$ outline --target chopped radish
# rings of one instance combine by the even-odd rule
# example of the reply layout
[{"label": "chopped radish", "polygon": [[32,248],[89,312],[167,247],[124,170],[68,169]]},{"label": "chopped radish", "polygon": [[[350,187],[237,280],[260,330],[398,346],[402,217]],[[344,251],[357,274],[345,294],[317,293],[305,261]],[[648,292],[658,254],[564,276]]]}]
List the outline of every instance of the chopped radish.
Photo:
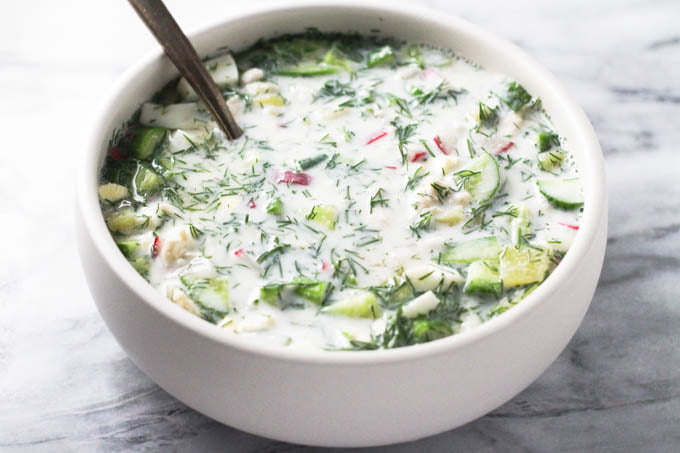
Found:
[{"label": "chopped radish", "polygon": [[388,133],[386,132],[382,132],[375,135],[366,142],[366,145],[369,145],[382,138],[388,135]]},{"label": "chopped radish", "polygon": [[242,249],[239,249],[234,252],[235,257],[236,256],[239,257],[244,255],[245,253],[246,252]]},{"label": "chopped radish", "polygon": [[281,177],[278,182],[283,183],[289,183],[301,185],[309,185],[311,181],[311,177],[307,174],[302,172],[298,172],[286,171]]},{"label": "chopped radish", "polygon": [[321,270],[327,270],[329,266],[328,265],[326,262],[322,262],[320,268],[321,266]]},{"label": "chopped radish", "polygon": [[438,148],[443,154],[448,155],[449,153],[445,148],[441,141],[441,140],[439,136],[435,136],[433,139],[434,142]]},{"label": "chopped radish", "polygon": [[109,150],[111,157],[115,159],[116,160],[125,160],[125,156],[122,152],[119,147],[115,146],[114,146],[109,149]]},{"label": "chopped radish", "polygon": [[497,154],[501,154],[506,152],[516,144],[512,141],[509,141],[509,142],[499,149],[496,153]]},{"label": "chopped radish", "polygon": [[253,199],[250,199],[248,205],[249,208],[252,209],[256,208],[257,207],[256,204]]},{"label": "chopped radish", "polygon": [[152,247],[151,254],[154,259],[159,255],[160,251],[161,244],[161,240],[159,236],[155,236],[154,239]]},{"label": "chopped radish", "polygon": [[395,170],[398,168],[395,166],[385,166],[386,169]]},{"label": "chopped radish", "polygon": [[420,152],[418,152],[414,153],[411,159],[411,162],[417,162],[423,159],[427,154],[426,152],[422,151]]},{"label": "chopped radish", "polygon": [[559,222],[559,224],[568,228],[575,230],[579,230],[580,227],[578,225],[570,224]]},{"label": "chopped radish", "polygon": [[427,68],[429,69],[424,70],[422,74],[424,78],[428,78],[434,75],[437,75],[438,77],[438,74],[436,70],[431,68]]}]

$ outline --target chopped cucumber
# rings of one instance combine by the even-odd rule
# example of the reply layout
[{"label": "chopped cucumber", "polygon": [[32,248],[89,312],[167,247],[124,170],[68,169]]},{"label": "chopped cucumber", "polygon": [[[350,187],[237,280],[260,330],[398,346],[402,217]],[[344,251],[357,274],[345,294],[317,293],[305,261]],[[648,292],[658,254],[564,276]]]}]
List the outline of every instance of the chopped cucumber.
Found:
[{"label": "chopped cucumber", "polygon": [[112,213],[105,220],[107,225],[110,230],[117,233],[130,234],[140,230],[149,221],[148,217],[137,216],[133,210],[129,208]]},{"label": "chopped cucumber", "polygon": [[120,184],[112,183],[108,183],[100,186],[98,190],[98,194],[100,199],[104,201],[115,202],[127,197],[129,194],[128,188]]},{"label": "chopped cucumber", "polygon": [[281,95],[277,94],[266,94],[268,95],[259,96],[254,99],[253,102],[261,107],[268,106],[274,106],[279,107],[285,105],[285,99]]},{"label": "chopped cucumber", "polygon": [[338,315],[356,318],[369,318],[376,319],[381,313],[377,298],[373,293],[366,291],[361,291],[349,297],[334,303],[322,309],[322,312],[333,315]]},{"label": "chopped cucumber", "polygon": [[506,247],[503,251],[500,257],[500,275],[504,287],[515,287],[543,281],[548,273],[550,262],[549,254],[544,250],[539,250],[529,247]]},{"label": "chopped cucumber", "polygon": [[433,215],[433,219],[438,223],[442,223],[446,225],[451,226],[455,225],[461,222],[465,217],[463,206],[459,205],[453,205],[455,206],[448,207],[444,209],[437,209],[437,211],[432,210]]},{"label": "chopped cucumber", "polygon": [[299,279],[289,283],[278,283],[266,285],[260,288],[259,299],[271,305],[278,305],[282,308],[292,307],[301,308],[305,305],[299,302],[300,298],[311,302],[317,305],[321,305],[329,295],[331,288],[329,283],[321,281],[303,279]]},{"label": "chopped cucumber", "polygon": [[497,160],[492,155],[484,150],[481,155],[470,162],[466,169],[456,172],[455,175],[458,181],[463,183],[463,187],[469,192],[476,203],[481,204],[490,200],[496,193],[500,186],[500,172]]},{"label": "chopped cucumber", "polygon": [[227,279],[222,277],[204,278],[188,275],[181,275],[180,279],[187,289],[189,296],[198,307],[202,317],[211,322],[216,323],[223,319],[230,311],[229,300],[229,285]]},{"label": "chopped cucumber", "polygon": [[[224,88],[228,86],[236,86],[238,83],[239,75],[237,66],[231,54],[226,54],[205,61],[204,63],[211,77],[220,88]],[[198,96],[185,78],[181,78],[177,85],[177,92],[186,100],[196,100]]]},{"label": "chopped cucumber", "polygon": [[543,152],[547,151],[554,147],[560,147],[560,142],[559,137],[556,133],[552,132],[547,132],[545,133],[539,133],[537,140],[537,144],[540,151]]},{"label": "chopped cucumber", "polygon": [[541,169],[545,171],[551,171],[557,168],[561,167],[564,157],[564,153],[560,151],[548,151],[544,152],[539,152],[537,156],[538,164]]},{"label": "chopped cucumber", "polygon": [[270,214],[277,215],[281,215],[283,211],[283,204],[280,198],[279,199],[278,197],[273,199],[267,204],[266,208],[266,212]]},{"label": "chopped cucumber", "polygon": [[329,283],[321,281],[309,280],[305,279],[295,280],[296,289],[295,287],[295,294],[318,305],[322,304],[326,298],[329,292]]},{"label": "chopped cucumber", "polygon": [[280,297],[281,293],[285,288],[285,286],[280,284],[267,284],[269,285],[262,286],[259,291],[259,300],[267,303],[271,305],[276,305]]},{"label": "chopped cucumber", "polygon": [[407,47],[406,52],[408,59],[404,59],[407,61],[418,66],[421,69],[425,69],[425,63],[422,54],[421,49],[419,45],[411,45]]},{"label": "chopped cucumber", "polygon": [[552,204],[557,207],[565,209],[572,209],[580,207],[584,204],[584,200],[582,190],[582,186],[579,178],[569,178],[565,179],[549,178],[537,179],[537,185],[539,190],[548,200]]},{"label": "chopped cucumber", "polygon": [[431,320],[429,319],[417,319],[413,321],[413,326],[412,330],[414,338],[417,343],[423,343],[446,337],[454,333],[450,323],[440,319]]},{"label": "chopped cucumber", "polygon": [[352,63],[343,52],[338,49],[334,47],[327,51],[324,57],[323,62],[328,65],[333,66],[339,67],[348,72],[352,72],[353,70]]},{"label": "chopped cucumber", "polygon": [[501,250],[500,244],[495,236],[490,236],[447,245],[446,249],[441,252],[439,259],[442,264],[468,264],[478,260],[497,260]]},{"label": "chopped cucumber", "polygon": [[340,69],[336,66],[332,66],[325,63],[321,63],[317,64],[305,64],[284,68],[273,72],[274,75],[297,77],[311,77],[323,75],[328,75],[337,73]]},{"label": "chopped cucumber", "polygon": [[307,215],[307,219],[324,226],[330,230],[334,230],[336,225],[337,217],[337,210],[335,206],[329,205],[317,205],[313,207],[311,212]]},{"label": "chopped cucumber", "polygon": [[521,203],[509,209],[513,209],[517,214],[515,218],[511,221],[510,232],[512,242],[516,246],[520,245],[523,241],[523,238],[529,234],[531,230],[531,221],[530,216],[531,214],[529,209],[525,203]]},{"label": "chopped cucumber", "polygon": [[141,256],[129,261],[130,263],[137,272],[144,277],[148,276],[150,270],[151,264],[150,258],[145,256]]},{"label": "chopped cucumber", "polygon": [[163,105],[152,103],[144,103],[141,108],[139,121],[142,125],[152,127],[159,127],[169,129],[185,129],[189,130],[204,127],[211,119],[210,113],[197,103],[191,102],[177,104]]},{"label": "chopped cucumber", "polygon": [[380,65],[387,65],[392,64],[395,60],[395,56],[391,46],[385,46],[372,52],[367,55],[367,67],[371,68]]},{"label": "chopped cucumber", "polygon": [[124,240],[116,241],[118,247],[124,255],[128,259],[132,257],[139,248],[140,244],[139,241],[128,239]]},{"label": "chopped cucumber", "polygon": [[513,307],[528,296],[530,294],[539,286],[539,283],[534,283],[534,284],[527,286],[519,296],[517,296],[510,300],[503,298],[494,308],[489,311],[488,316],[490,318],[501,314]]},{"label": "chopped cucumber", "polygon": [[160,188],[161,181],[161,177],[151,169],[140,165],[138,168],[134,178],[134,188],[137,193],[142,196],[151,194]]},{"label": "chopped cucumber", "polygon": [[162,128],[140,128],[136,133],[135,137],[132,143],[132,154],[138,159],[148,159],[158,147],[166,136],[166,130]]},{"label": "chopped cucumber", "polygon": [[464,293],[484,293],[493,294],[499,298],[502,291],[502,286],[499,271],[496,264],[486,261],[476,261],[471,263],[468,269],[467,279],[464,288]]}]

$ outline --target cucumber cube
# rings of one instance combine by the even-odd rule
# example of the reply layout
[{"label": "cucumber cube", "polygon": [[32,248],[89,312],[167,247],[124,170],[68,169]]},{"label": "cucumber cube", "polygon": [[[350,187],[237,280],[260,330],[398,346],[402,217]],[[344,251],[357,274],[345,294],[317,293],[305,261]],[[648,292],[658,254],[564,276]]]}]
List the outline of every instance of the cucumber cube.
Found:
[{"label": "cucumber cube", "polygon": [[482,293],[493,294],[498,297],[501,295],[502,287],[499,271],[496,264],[481,260],[471,263],[468,269],[468,273],[466,282],[464,288],[464,293]]},{"label": "cucumber cube", "polygon": [[139,166],[134,179],[134,183],[136,192],[142,195],[147,195],[156,191],[160,188],[161,180],[160,176],[152,170],[143,166]]},{"label": "cucumber cube", "polygon": [[145,127],[138,130],[132,143],[132,153],[135,158],[143,160],[149,158],[159,146],[165,137],[166,135],[166,129],[160,128],[147,128]]},{"label": "cucumber cube", "polygon": [[123,240],[115,242],[118,247],[126,258],[131,258],[140,247],[139,241],[133,240]]},{"label": "cucumber cube", "polygon": [[366,291],[362,291],[332,304],[322,309],[322,312],[333,315],[338,315],[356,318],[370,318],[374,319],[380,316],[381,313],[377,298],[373,293]]},{"label": "cucumber cube", "polygon": [[543,281],[548,273],[550,262],[549,254],[544,250],[538,250],[528,247],[506,247],[501,254],[500,259],[500,275],[504,287],[515,287]]},{"label": "cucumber cube", "polygon": [[388,65],[393,63],[395,59],[395,56],[391,46],[385,46],[368,54],[367,59],[367,66],[370,68],[380,65]]},{"label": "cucumber cube", "polygon": [[339,67],[348,72],[352,72],[352,66],[351,62],[344,53],[336,48],[332,48],[325,54],[323,62],[328,65],[333,66]]},{"label": "cucumber cube", "polygon": [[283,204],[280,198],[274,198],[267,204],[266,208],[266,212],[270,214],[277,215],[281,215],[283,211]]},{"label": "cucumber cube", "polygon": [[307,215],[307,219],[319,224],[331,230],[335,229],[337,218],[337,211],[335,206],[329,205],[318,205],[313,207],[311,212]]},{"label": "cucumber cube", "polygon": [[452,327],[447,321],[439,320],[417,319],[413,321],[413,334],[416,342],[421,343],[432,341],[441,338],[446,337],[454,333]]},{"label": "cucumber cube", "polygon": [[478,260],[497,260],[501,250],[500,244],[495,236],[489,236],[462,242],[456,243],[448,245],[441,253],[439,259],[442,264],[468,264]]},{"label": "cucumber cube", "polygon": [[294,283],[296,286],[295,291],[294,289],[295,294],[320,306],[325,300],[329,290],[329,285],[327,282],[311,280],[299,280]]}]

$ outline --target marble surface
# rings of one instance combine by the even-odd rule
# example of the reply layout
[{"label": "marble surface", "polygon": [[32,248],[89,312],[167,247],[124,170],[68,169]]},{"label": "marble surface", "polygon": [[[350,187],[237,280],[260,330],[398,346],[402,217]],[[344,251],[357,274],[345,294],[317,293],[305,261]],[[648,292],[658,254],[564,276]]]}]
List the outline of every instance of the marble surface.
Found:
[{"label": "marble surface", "polygon": [[[551,2],[517,1],[452,2],[442,0],[423,2],[434,8],[461,15],[519,44],[556,74],[587,111],[605,151],[610,197],[610,231],[606,262],[593,304],[576,336],[556,362],[528,389],[492,413],[459,429],[411,443],[377,449],[384,452],[515,451],[632,451],[667,452],[680,450],[680,58],[680,2],[629,0]],[[98,102],[120,72],[155,45],[124,0],[33,1],[4,3],[0,17],[0,128],[2,135],[0,154],[0,237],[5,237],[0,258],[0,451],[213,451],[252,452],[317,451],[253,436],[221,425],[189,409],[156,386],[127,359],[102,322],[87,291],[76,252],[73,225],[73,158],[84,144],[84,127]],[[166,1],[188,30],[240,5],[226,0]]]}]

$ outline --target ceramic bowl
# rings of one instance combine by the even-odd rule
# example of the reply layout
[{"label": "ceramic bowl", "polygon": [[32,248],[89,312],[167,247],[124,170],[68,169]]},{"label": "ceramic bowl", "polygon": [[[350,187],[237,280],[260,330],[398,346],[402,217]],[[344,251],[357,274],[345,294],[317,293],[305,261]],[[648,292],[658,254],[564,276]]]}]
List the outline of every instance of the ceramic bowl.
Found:
[{"label": "ceramic bowl", "polygon": [[259,39],[316,27],[323,31],[370,33],[377,28],[382,35],[449,48],[489,69],[510,75],[542,100],[557,129],[565,137],[581,169],[586,204],[581,227],[569,252],[547,280],[518,306],[470,331],[429,343],[391,350],[351,352],[303,352],[251,344],[246,339],[224,335],[221,330],[167,301],[133,270],[116,246],[107,229],[97,199],[98,176],[112,133],[151,95],[178,74],[159,49],[126,72],[109,93],[96,116],[78,174],[78,199],[77,222],[79,249],[91,292],[105,323],[133,362],[161,387],[192,408],[220,422],[251,433],[290,442],[324,446],[367,446],[407,441],[452,429],[483,415],[507,401],[535,380],[555,359],[573,335],[589,306],[600,274],[606,242],[607,208],[602,154],[596,137],[582,109],[571,99],[554,77],[520,49],[461,19],[417,7],[349,1],[298,3],[277,3],[246,13],[231,16],[189,37],[204,56],[225,45],[241,50]]}]

